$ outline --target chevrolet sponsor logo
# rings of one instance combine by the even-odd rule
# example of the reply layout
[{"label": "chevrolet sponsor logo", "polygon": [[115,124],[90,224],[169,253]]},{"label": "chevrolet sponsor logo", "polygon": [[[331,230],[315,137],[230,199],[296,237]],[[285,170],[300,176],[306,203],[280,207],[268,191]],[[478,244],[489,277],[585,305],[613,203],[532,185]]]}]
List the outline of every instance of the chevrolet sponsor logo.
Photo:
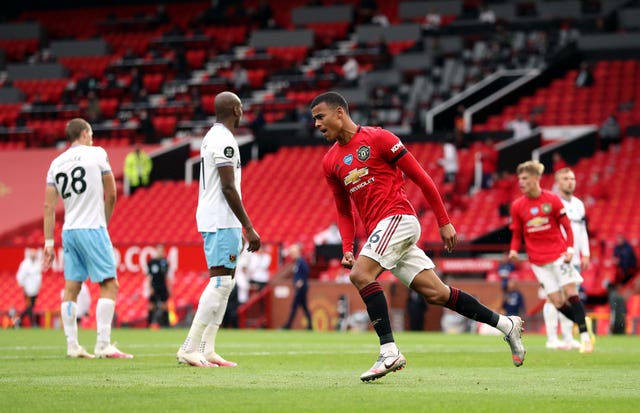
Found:
[{"label": "chevrolet sponsor logo", "polygon": [[368,175],[368,167],[366,167],[359,169],[357,168],[350,171],[344,179],[344,182],[345,186],[358,182],[362,177]]},{"label": "chevrolet sponsor logo", "polygon": [[546,217],[535,217],[527,221],[526,225],[529,227],[536,227],[544,225],[548,223],[550,218]]}]

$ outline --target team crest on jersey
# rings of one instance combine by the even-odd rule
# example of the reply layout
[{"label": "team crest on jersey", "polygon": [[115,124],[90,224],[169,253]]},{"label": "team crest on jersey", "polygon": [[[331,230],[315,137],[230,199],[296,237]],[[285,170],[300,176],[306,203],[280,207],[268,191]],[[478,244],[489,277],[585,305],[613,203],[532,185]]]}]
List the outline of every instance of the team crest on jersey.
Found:
[{"label": "team crest on jersey", "polygon": [[542,205],[542,209],[543,213],[548,214],[550,213],[552,209],[552,205],[549,203],[545,203],[543,204]]},{"label": "team crest on jersey", "polygon": [[230,158],[232,158],[234,155],[234,148],[230,146],[226,147],[225,147],[223,152],[225,157]]},{"label": "team crest on jersey", "polygon": [[357,155],[358,159],[362,162],[365,162],[368,158],[369,160],[370,152],[370,148],[367,146],[360,146],[357,151]]},{"label": "team crest on jersey", "polygon": [[236,261],[236,255],[229,255],[229,261],[233,263],[234,262]]},{"label": "team crest on jersey", "polygon": [[353,160],[353,155],[351,154],[347,154],[349,155],[344,156],[343,161],[346,165],[351,165],[351,164]]},{"label": "team crest on jersey", "polygon": [[533,215],[537,215],[539,211],[539,208],[537,207],[533,207],[530,209],[530,213]]}]

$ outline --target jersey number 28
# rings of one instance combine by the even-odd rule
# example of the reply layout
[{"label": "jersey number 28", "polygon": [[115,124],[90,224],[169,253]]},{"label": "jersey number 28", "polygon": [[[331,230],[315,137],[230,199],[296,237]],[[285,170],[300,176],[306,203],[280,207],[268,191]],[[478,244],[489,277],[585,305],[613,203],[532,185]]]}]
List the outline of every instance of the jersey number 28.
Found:
[{"label": "jersey number 28", "polygon": [[83,193],[87,188],[87,184],[84,179],[86,172],[83,167],[75,167],[68,176],[66,173],[58,173],[55,177],[56,184],[61,188],[61,195],[63,199],[65,199],[71,196],[72,192],[78,195]]}]

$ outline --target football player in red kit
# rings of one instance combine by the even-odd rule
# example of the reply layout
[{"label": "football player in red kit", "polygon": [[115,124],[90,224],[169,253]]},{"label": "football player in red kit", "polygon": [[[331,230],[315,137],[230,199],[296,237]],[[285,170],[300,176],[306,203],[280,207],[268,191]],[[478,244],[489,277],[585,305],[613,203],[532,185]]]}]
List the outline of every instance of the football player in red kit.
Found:
[{"label": "football player in red kit", "polygon": [[[563,204],[558,195],[550,191],[541,189],[540,178],[544,170],[544,165],[537,161],[527,161],[517,167],[518,182],[523,195],[513,202],[511,208],[511,221],[512,238],[508,257],[513,260],[517,259],[522,237],[524,236],[525,250],[532,265],[532,269],[551,303],[563,314],[578,325],[581,339],[580,353],[589,353],[593,351],[593,334],[588,330],[590,326],[585,317],[585,309],[579,297],[577,285],[584,280],[571,264],[574,251],[573,232]],[[562,233],[560,227],[564,229],[566,237]]]},{"label": "football player in red kit", "polygon": [[[420,294],[431,304],[445,306],[467,317],[493,326],[505,334],[505,339],[511,348],[513,363],[518,367],[524,362],[525,352],[521,337],[524,322],[517,316],[508,317],[492,311],[465,292],[443,283],[435,272],[433,262],[416,244],[420,238],[421,227],[413,207],[408,200],[403,188],[406,176],[419,186],[437,218],[441,237],[447,251],[453,250],[457,242],[456,231],[451,223],[441,197],[433,181],[396,135],[381,128],[357,125],[350,117],[348,105],[343,96],[335,92],[328,92],[317,96],[311,103],[311,110],[315,125],[329,142],[335,142],[323,159],[323,170],[336,204],[339,228],[343,242],[343,265],[351,269],[350,280],[359,291],[380,342],[380,354],[373,366],[359,377],[364,381],[374,380],[404,367],[407,361],[395,344],[389,317],[387,301],[383,289],[376,279],[383,271],[388,270],[407,286]],[[369,235],[357,258],[354,251],[355,217],[351,207],[352,202]]]}]

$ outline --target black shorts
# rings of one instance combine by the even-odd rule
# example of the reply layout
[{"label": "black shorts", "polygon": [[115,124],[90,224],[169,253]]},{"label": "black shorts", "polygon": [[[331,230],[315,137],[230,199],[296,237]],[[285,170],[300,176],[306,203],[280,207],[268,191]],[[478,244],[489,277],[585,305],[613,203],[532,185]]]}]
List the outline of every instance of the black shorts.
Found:
[{"label": "black shorts", "polygon": [[149,298],[150,303],[151,302],[165,302],[168,300],[169,296],[168,290],[165,288],[158,288],[156,289],[154,288]]}]

